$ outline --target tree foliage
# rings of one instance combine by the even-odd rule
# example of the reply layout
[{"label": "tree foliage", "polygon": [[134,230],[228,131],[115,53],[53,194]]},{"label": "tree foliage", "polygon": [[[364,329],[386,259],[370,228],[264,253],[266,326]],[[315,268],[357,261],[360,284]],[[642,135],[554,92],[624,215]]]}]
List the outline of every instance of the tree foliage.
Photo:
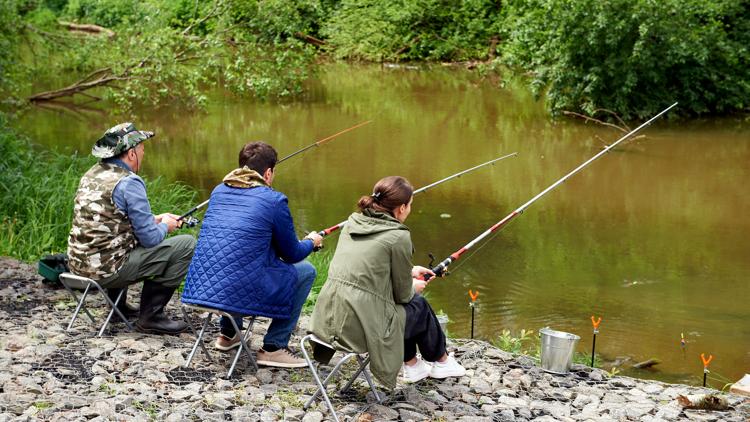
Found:
[{"label": "tree foliage", "polygon": [[333,46],[338,57],[376,61],[389,60],[466,60],[487,58],[493,38],[499,31],[500,2],[493,0],[386,0],[343,0],[325,25],[322,31]]},{"label": "tree foliage", "polygon": [[[268,98],[296,95],[302,91],[302,84],[311,72],[313,54],[310,47],[292,38],[269,41],[251,24],[258,16],[236,14],[239,1],[221,0],[198,2],[191,0],[71,0],[56,13],[42,3],[24,4],[19,0],[12,0],[6,7],[10,16],[20,20],[22,24],[0,39],[18,45],[20,40],[31,58],[23,61],[29,72],[38,75],[35,85],[56,87],[29,97],[34,101],[45,101],[77,94],[92,98],[105,97],[126,110],[136,105],[180,102],[199,107],[205,100],[205,87],[221,85],[239,94]],[[72,33],[60,24],[66,21],[94,25],[113,31],[115,35]],[[27,81],[25,90],[30,93],[32,88]],[[17,59],[20,53],[16,51],[10,54]]]},{"label": "tree foliage", "polygon": [[564,110],[581,111],[590,115],[600,108],[611,109],[627,119],[642,119],[654,114],[672,102],[679,101],[681,111],[686,114],[725,113],[730,111],[747,109],[750,96],[750,51],[750,10],[747,3],[733,0],[611,0],[596,2],[571,2],[563,0],[513,0],[506,9],[503,55],[504,62],[531,72],[531,86],[535,93],[546,95],[547,105],[554,113]]},{"label": "tree foliage", "polygon": [[[31,80],[39,87],[62,87],[77,81],[86,89],[72,93],[107,97],[125,109],[139,103],[155,104],[180,101],[199,106],[205,99],[205,87],[220,85],[238,94],[266,98],[294,96],[302,92],[304,80],[313,74],[315,57],[330,54],[339,59],[375,61],[484,61],[478,69],[488,73],[505,72],[509,68],[529,76],[532,92],[543,97],[553,114],[566,110],[594,116],[602,108],[628,119],[644,119],[674,101],[680,101],[679,111],[687,115],[719,114],[747,110],[750,96],[750,2],[743,0],[608,0],[593,3],[552,0],[258,0],[4,0],[0,7],[0,93],[31,92]],[[97,25],[113,30],[117,36],[72,34],[60,21]]]}]

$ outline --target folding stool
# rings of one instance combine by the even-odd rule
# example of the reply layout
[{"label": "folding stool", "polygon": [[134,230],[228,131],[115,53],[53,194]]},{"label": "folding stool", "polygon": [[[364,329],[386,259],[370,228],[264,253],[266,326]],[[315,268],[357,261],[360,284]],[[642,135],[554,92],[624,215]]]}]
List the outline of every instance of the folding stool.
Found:
[{"label": "folding stool", "polygon": [[[207,327],[213,315],[224,316],[229,318],[233,327],[240,337],[240,344],[234,357],[226,378],[231,378],[233,372],[243,350],[246,352],[247,357],[256,372],[258,367],[254,357],[253,357],[247,342],[248,342],[252,333],[252,329],[256,318],[255,316],[249,316],[250,320],[247,328],[243,334],[233,318],[237,317],[218,309],[202,306],[182,303],[182,310],[185,321],[189,324],[193,333],[196,337],[196,341],[187,359],[185,366],[189,366],[199,346],[203,351],[211,362],[215,362],[203,342],[203,338]],[[188,318],[187,310],[199,312],[206,312],[207,314],[203,322],[200,332],[196,332],[195,328]]]},{"label": "folding stool", "polygon": [[[65,288],[77,303],[76,308],[66,330],[69,331],[82,308],[94,324],[97,322],[88,310],[85,305],[86,298],[92,286],[98,290],[110,308],[110,311],[106,319],[98,332],[98,337],[102,336],[112,317],[116,313],[129,329],[133,329],[132,325],[117,307],[126,291],[127,290],[123,288],[113,303],[106,291],[98,283],[91,279],[67,272],[59,275],[59,279]],[[84,291],[79,299],[68,283],[75,283],[75,281],[86,286]]]},{"label": "folding stool", "polygon": [[[355,357],[359,363],[359,367],[351,378],[347,383],[339,392],[339,394],[343,393],[349,390],[356,379],[362,374],[367,382],[377,402],[380,403],[382,396],[378,393],[367,369],[370,359],[366,354],[359,354],[347,350],[337,349],[333,346],[319,339],[313,334],[309,334],[300,340],[300,348],[307,363],[318,389],[302,408],[306,410],[312,403],[317,398],[318,394],[322,395],[335,421],[339,421],[338,417],[334,408],[326,391],[326,386],[333,377],[350,358]],[[322,382],[313,361],[310,357],[305,347],[306,342],[312,346],[311,342],[328,349],[331,354],[340,351],[347,353],[334,367]]]}]

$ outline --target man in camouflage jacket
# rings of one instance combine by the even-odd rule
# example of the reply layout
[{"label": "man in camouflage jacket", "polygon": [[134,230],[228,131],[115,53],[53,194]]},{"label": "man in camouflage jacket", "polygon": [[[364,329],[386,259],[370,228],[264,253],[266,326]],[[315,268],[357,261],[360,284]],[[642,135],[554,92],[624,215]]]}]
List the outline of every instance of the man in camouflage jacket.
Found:
[{"label": "man in camouflage jacket", "polygon": [[145,183],[137,174],[142,165],[144,153],[144,141],[154,136],[154,132],[138,131],[132,123],[123,123],[108,130],[92,149],[92,154],[101,160],[83,175],[75,199],[73,221],[68,243],[69,265],[72,273],[95,280],[106,289],[113,302],[122,288],[144,280],[139,311],[128,306],[124,299],[117,305],[126,316],[139,316],[136,326],[139,331],[160,334],[177,334],[189,328],[184,321],[174,321],[165,315],[164,308],[185,276],[195,248],[195,240],[191,235],[165,236],[182,225],[175,214],[152,215],[146,192]]}]

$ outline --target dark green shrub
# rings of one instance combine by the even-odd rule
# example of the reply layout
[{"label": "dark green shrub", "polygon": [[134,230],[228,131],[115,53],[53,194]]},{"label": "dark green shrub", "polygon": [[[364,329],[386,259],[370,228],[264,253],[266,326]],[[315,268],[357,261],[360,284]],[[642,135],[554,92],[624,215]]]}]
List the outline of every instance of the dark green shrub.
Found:
[{"label": "dark green shrub", "polygon": [[337,57],[375,61],[404,59],[411,60],[462,60],[486,58],[493,38],[498,32],[500,2],[491,0],[463,0],[459,1],[437,0],[419,0],[413,1],[343,0],[322,30],[336,50]]},{"label": "dark green shrub", "polygon": [[680,101],[679,112],[692,115],[722,113],[747,109],[750,95],[750,51],[750,10],[747,2],[732,0],[610,0],[595,2],[573,2],[562,0],[513,0],[505,7],[504,62],[531,72],[531,86],[536,94],[546,94],[547,106],[555,113],[565,110],[593,113],[598,108],[610,109],[625,118],[647,118],[674,101]]}]

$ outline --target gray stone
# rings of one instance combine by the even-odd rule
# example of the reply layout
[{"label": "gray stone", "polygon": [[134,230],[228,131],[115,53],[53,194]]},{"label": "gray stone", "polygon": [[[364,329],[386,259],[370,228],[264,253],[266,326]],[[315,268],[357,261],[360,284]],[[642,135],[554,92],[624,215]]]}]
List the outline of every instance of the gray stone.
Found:
[{"label": "gray stone", "polygon": [[593,371],[589,373],[589,378],[594,381],[601,382],[599,381],[603,381],[604,377],[602,373],[598,371]]},{"label": "gray stone", "polygon": [[374,418],[374,420],[396,420],[399,416],[399,412],[382,405],[378,404],[374,404],[369,407],[368,411]]},{"label": "gray stone", "polygon": [[91,418],[96,416],[100,416],[104,418],[112,418],[115,412],[112,406],[108,403],[104,401],[94,401],[90,406],[82,408],[81,413],[84,417]]},{"label": "gray stone", "polygon": [[644,392],[650,395],[658,394],[659,393],[663,391],[664,389],[661,385],[657,384],[649,383],[651,384],[642,385],[641,388]]},{"label": "gray stone", "polygon": [[[455,385],[439,384],[438,389],[444,397],[451,398],[460,397],[461,395],[470,391],[469,387],[462,385]],[[406,400],[409,400],[408,395]]]},{"label": "gray stone", "polygon": [[273,373],[268,369],[263,368],[259,368],[255,375],[255,376],[261,384],[270,384],[273,380]]},{"label": "gray stone", "polygon": [[642,404],[629,404],[626,408],[626,413],[627,417],[634,420],[638,419],[654,410],[655,406],[652,404]]},{"label": "gray stone", "polygon": [[525,399],[521,398],[506,397],[505,396],[497,398],[497,403],[514,409],[518,408],[527,407],[529,406],[529,402]]},{"label": "gray stone", "polygon": [[473,378],[470,382],[469,387],[477,393],[482,394],[488,394],[492,392],[491,384],[481,378]]},{"label": "gray stone", "polygon": [[182,414],[177,412],[173,412],[168,415],[165,420],[167,422],[180,422],[186,419],[185,415]]},{"label": "gray stone", "polygon": [[300,409],[288,408],[284,410],[284,414],[282,419],[286,421],[301,421],[305,413],[306,412]]},{"label": "gray stone", "polygon": [[489,405],[495,404],[495,402],[492,398],[485,396],[483,396],[479,398],[478,403],[480,405],[491,404]]},{"label": "gray stone", "polygon": [[617,387],[621,387],[631,389],[629,388],[634,388],[636,386],[636,382],[632,379],[623,377],[613,377],[609,382],[610,385]]},{"label": "gray stone", "polygon": [[419,422],[431,419],[420,413],[409,410],[404,409],[400,409],[398,412],[400,417],[400,420],[406,422]]},{"label": "gray stone", "polygon": [[434,390],[429,390],[425,395],[427,398],[435,402],[440,403],[446,403],[450,400],[447,399],[436,391]]},{"label": "gray stone", "polygon": [[170,391],[169,398],[176,401],[183,401],[195,395],[193,391],[187,390],[176,390],[171,392]]},{"label": "gray stone", "polygon": [[324,416],[321,412],[316,411],[312,411],[305,414],[303,418],[302,417],[302,422],[320,422],[322,421]]},{"label": "gray stone", "polygon": [[602,398],[602,402],[605,403],[625,403],[626,399],[622,395],[615,392],[607,392],[609,393],[605,393],[604,397]]},{"label": "gray stone", "polygon": [[551,415],[556,418],[560,418],[569,417],[571,412],[570,406],[562,403],[557,402],[543,401],[539,400],[531,401],[530,408],[532,412],[536,409],[541,410],[543,413]]}]

